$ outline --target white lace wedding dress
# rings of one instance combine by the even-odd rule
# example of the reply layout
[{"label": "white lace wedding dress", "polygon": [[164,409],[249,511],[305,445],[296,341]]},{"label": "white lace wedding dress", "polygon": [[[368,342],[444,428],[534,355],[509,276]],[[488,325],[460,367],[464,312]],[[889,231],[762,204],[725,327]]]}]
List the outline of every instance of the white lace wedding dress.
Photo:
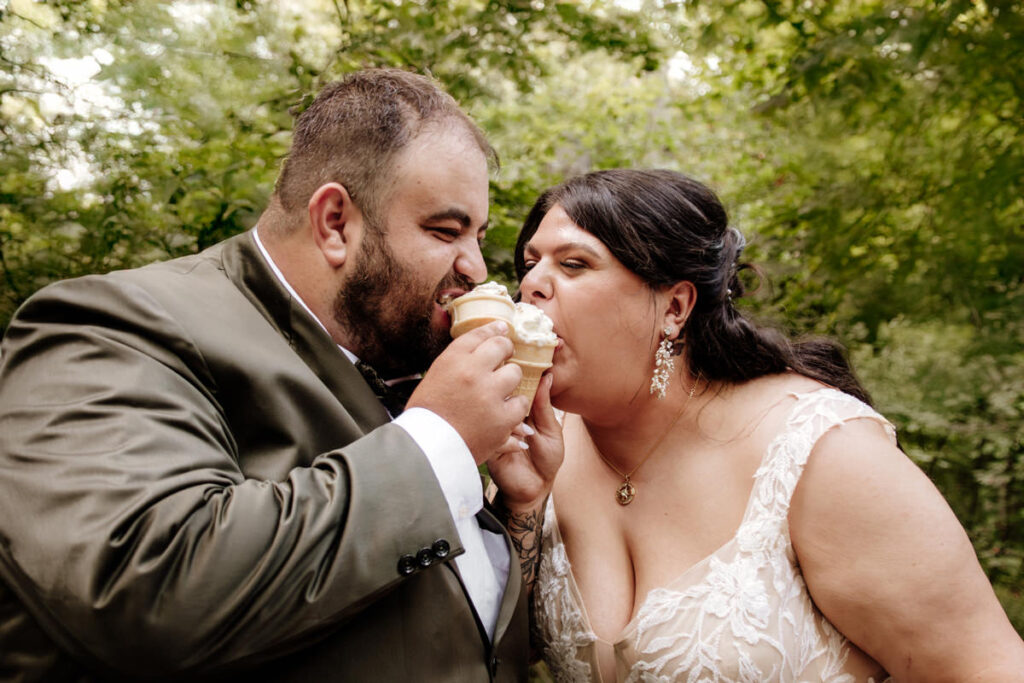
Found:
[{"label": "white lace wedding dress", "polygon": [[[614,647],[617,681],[816,681],[843,683],[886,680],[885,670],[837,631],[815,607],[805,585],[790,540],[787,516],[791,498],[804,466],[817,440],[828,430],[850,419],[865,418],[880,421],[895,441],[894,427],[864,403],[836,390],[824,389],[798,395],[783,429],[770,444],[755,475],[753,488],[741,525],[732,539],[664,587],[652,589]],[[549,500],[544,527],[544,546],[534,595],[537,627],[544,659],[557,682],[602,681],[594,651],[597,638],[590,626],[557,525],[553,504]]]}]

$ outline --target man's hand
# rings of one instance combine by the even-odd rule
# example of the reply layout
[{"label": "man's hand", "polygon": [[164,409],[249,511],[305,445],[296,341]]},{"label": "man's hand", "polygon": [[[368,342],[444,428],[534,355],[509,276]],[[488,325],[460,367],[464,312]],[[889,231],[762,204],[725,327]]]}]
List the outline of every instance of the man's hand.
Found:
[{"label": "man's hand", "polygon": [[521,379],[521,370],[516,364],[506,363],[515,349],[508,335],[508,323],[496,321],[462,334],[435,360],[410,398],[406,407],[424,407],[445,419],[462,437],[478,465],[496,452],[517,449],[518,438],[511,433],[525,419],[530,407],[526,398],[519,396],[509,398]]}]

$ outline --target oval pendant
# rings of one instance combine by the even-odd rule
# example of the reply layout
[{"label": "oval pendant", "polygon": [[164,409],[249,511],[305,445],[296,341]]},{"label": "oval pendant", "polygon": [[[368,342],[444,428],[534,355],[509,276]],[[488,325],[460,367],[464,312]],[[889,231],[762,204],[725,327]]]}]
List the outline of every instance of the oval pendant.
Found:
[{"label": "oval pendant", "polygon": [[618,488],[616,491],[616,499],[619,504],[625,506],[632,502],[636,494],[636,489],[627,478]]}]

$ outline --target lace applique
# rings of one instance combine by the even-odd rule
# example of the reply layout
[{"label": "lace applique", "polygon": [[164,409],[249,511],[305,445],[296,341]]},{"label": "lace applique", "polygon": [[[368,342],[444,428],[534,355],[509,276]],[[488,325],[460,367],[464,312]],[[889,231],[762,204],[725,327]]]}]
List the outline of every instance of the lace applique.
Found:
[{"label": "lace applique", "polygon": [[[617,668],[626,681],[785,681],[806,680],[853,683],[885,675],[879,665],[851,645],[815,608],[802,577],[791,544],[787,519],[791,498],[813,446],[826,431],[850,419],[869,418],[883,423],[893,439],[894,428],[866,405],[837,390],[825,389],[799,396],[781,432],[773,439],[756,474],[752,493],[739,529],[728,543],[667,586],[651,590],[616,650]],[[546,542],[538,583],[537,617],[545,642],[544,657],[558,681],[591,681],[595,636],[586,621],[550,503],[544,530]]]},{"label": "lace applique", "polygon": [[[637,650],[644,655],[652,655],[651,659],[637,661],[626,681],[655,680],[700,680],[704,672],[720,675],[721,651],[729,641],[740,640],[752,645],[764,642],[781,651],[782,645],[763,635],[771,618],[771,606],[767,597],[767,588],[758,575],[759,566],[749,558],[726,564],[712,555],[705,580],[683,592],[662,588],[651,590],[637,618]],[[748,672],[748,676],[741,675],[740,680],[766,680],[771,678],[757,668],[752,659],[740,648],[737,664],[741,672]],[[683,611],[698,612],[699,616],[692,631],[684,632],[673,628]],[[664,624],[670,628],[659,629]]]},{"label": "lace applique", "polygon": [[[574,597],[570,565],[554,519],[553,503],[549,497],[546,510],[543,534],[546,544],[542,555],[534,590],[534,598],[537,615],[537,630],[542,642],[544,659],[556,681],[560,683],[584,683],[593,680],[591,664],[577,657],[578,650],[592,647],[597,638],[586,622],[580,603]],[[546,615],[558,615],[555,619],[541,618]]]}]

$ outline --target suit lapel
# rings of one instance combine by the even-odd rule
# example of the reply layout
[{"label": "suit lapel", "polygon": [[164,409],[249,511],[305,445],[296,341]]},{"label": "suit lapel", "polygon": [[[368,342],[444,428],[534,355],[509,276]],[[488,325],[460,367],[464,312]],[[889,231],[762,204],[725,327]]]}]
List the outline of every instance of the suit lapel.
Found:
[{"label": "suit lapel", "polygon": [[508,579],[500,606],[494,633],[494,643],[499,643],[510,623],[519,601],[520,594],[523,589],[522,575],[518,554],[503,526],[486,507],[475,516],[482,529],[501,534],[505,541],[506,546],[510,554],[510,562]]},{"label": "suit lapel", "polygon": [[291,296],[272,271],[258,248],[250,231],[234,237],[224,242],[222,261],[226,273],[239,289],[288,342],[292,348],[344,406],[363,431],[367,432],[390,421],[388,414],[359,372],[314,318]]},{"label": "suit lapel", "polygon": [[[502,535],[510,555],[510,563],[508,579],[499,609],[499,612],[495,627],[493,643],[496,647],[510,624],[519,601],[520,594],[523,589],[521,569],[516,551],[502,525],[493,514],[485,508],[476,514],[476,519],[481,528]],[[451,560],[444,564],[456,577],[474,616],[480,636],[485,645],[492,645],[487,632],[467,591],[456,563]]]},{"label": "suit lapel", "polygon": [[452,560],[444,563],[444,566],[453,573],[472,614],[478,630],[478,633],[485,646],[489,646],[490,642],[485,627],[467,590],[461,574],[455,561]]}]

